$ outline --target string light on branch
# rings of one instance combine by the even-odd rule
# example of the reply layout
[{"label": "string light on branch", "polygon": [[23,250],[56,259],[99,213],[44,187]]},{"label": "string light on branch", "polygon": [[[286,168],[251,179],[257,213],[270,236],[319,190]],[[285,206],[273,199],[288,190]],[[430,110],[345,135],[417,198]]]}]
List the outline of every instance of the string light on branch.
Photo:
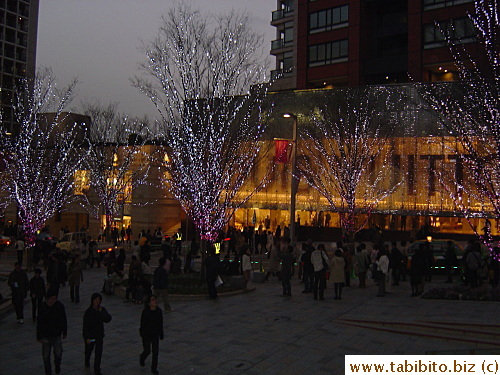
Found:
[{"label": "string light on branch", "polygon": [[180,4],[165,15],[157,38],[145,46],[144,51],[148,60],[141,66],[148,76],[136,78],[133,83],[149,97],[160,113],[164,127],[162,136],[168,155],[168,161],[161,155],[159,159],[164,183],[196,226],[201,239],[213,242],[222,228],[226,225],[236,209],[246,202],[252,193],[242,196],[241,189],[257,160],[261,151],[260,139],[265,128],[263,118],[262,100],[267,92],[266,86],[259,84],[265,80],[263,59],[259,53],[263,38],[248,28],[248,16],[233,12],[213,18],[191,9],[189,5]]}]

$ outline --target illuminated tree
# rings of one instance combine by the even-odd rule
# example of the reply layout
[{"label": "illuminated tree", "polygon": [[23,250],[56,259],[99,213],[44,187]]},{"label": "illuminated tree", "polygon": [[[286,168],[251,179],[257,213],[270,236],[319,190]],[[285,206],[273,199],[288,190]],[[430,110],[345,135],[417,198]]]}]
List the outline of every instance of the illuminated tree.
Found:
[{"label": "illuminated tree", "polygon": [[43,227],[48,219],[75,197],[73,189],[73,176],[85,161],[88,150],[86,136],[86,130],[80,123],[65,121],[69,114],[62,111],[71,100],[77,81],[71,82],[64,90],[57,90],[55,81],[50,70],[46,69],[38,71],[32,83],[26,80],[16,87],[13,104],[16,121],[20,126],[11,134],[2,132],[0,139],[2,157],[5,168],[2,176],[4,185],[10,198],[17,204],[21,229],[23,229],[28,247],[34,245],[35,233]]},{"label": "illuminated tree", "polygon": [[[370,87],[356,89],[326,90],[311,115],[313,126],[301,128],[302,147],[299,147],[298,168],[300,176],[305,178],[308,184],[326,198],[331,210],[340,214],[341,226],[348,234],[351,241],[356,233],[366,224],[370,214],[380,201],[392,193],[400,183],[391,184],[389,162],[391,154],[387,137],[393,135],[391,122],[384,119],[381,110],[389,111],[395,99],[387,95],[387,91],[379,87]],[[366,214],[366,219],[358,222],[359,214]]]},{"label": "illuminated tree", "polygon": [[[419,86],[424,98],[436,112],[444,129],[458,140],[456,152],[459,156],[458,162],[467,173],[467,179],[441,174],[440,179],[447,189],[466,218],[478,216],[500,218],[500,48],[499,5],[497,0],[487,0],[475,2],[475,14],[469,15],[478,32],[478,42],[481,52],[473,57],[469,52],[468,45],[456,38],[452,27],[442,27],[441,30],[450,47],[459,76],[459,82]],[[480,202],[481,208],[470,209],[470,201]],[[487,244],[490,240],[489,233],[482,238]]]},{"label": "illuminated tree", "polygon": [[104,106],[98,103],[86,103],[84,107],[84,113],[90,117],[89,136],[92,146],[85,167],[88,171],[89,187],[97,194],[98,202],[90,202],[87,195],[83,193],[84,205],[97,217],[102,211],[106,218],[106,228],[108,235],[114,218],[122,212],[125,204],[132,202],[133,191],[139,186],[145,184],[149,173],[151,162],[149,155],[145,152],[144,147],[149,135],[149,130],[147,126],[147,119],[143,120],[131,119],[117,112],[116,104],[111,104]]},{"label": "illuminated tree", "polygon": [[167,175],[165,182],[174,196],[194,223],[202,240],[214,241],[238,207],[246,201],[252,193],[241,195],[241,188],[259,157],[261,144],[259,140],[264,130],[261,105],[267,87],[257,84],[263,80],[264,65],[259,52],[263,38],[248,28],[248,16],[232,13],[217,18],[204,15],[186,5],[177,5],[164,16],[158,37],[145,46],[147,61],[141,66],[149,77],[137,78],[133,81],[152,101],[162,116],[167,156],[161,159]]}]

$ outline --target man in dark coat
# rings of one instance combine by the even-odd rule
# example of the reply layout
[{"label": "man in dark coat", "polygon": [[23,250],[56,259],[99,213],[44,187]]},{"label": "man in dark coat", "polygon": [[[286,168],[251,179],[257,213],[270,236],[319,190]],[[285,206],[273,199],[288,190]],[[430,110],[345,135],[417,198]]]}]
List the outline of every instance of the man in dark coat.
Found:
[{"label": "man in dark coat", "polygon": [[422,242],[411,259],[410,280],[411,288],[412,292],[411,296],[419,296],[423,293],[424,285],[425,281],[424,276],[427,267],[425,253],[425,246]]},{"label": "man in dark coat", "polygon": [[24,300],[27,296],[29,289],[29,280],[25,271],[21,269],[21,263],[16,262],[14,266],[15,268],[10,274],[8,280],[8,284],[11,289],[12,293],[12,302],[15,308],[17,320],[19,324],[24,324]]},{"label": "man in dark coat", "polygon": [[152,357],[151,370],[153,374],[158,374],[157,366],[158,362],[159,340],[163,340],[164,336],[163,323],[163,317],[162,310],[157,305],[157,301],[156,297],[152,295],[147,298],[146,306],[141,315],[140,328],[140,335],[142,339],[143,347],[143,351],[140,356],[140,366],[144,368],[146,359],[152,351]]},{"label": "man in dark coat", "polygon": [[30,283],[30,293],[32,304],[32,318],[35,323],[37,316],[37,312],[41,307],[44,298],[46,294],[45,281],[41,276],[42,270],[37,268],[35,271],[35,275],[31,278]]},{"label": "man in dark coat", "polygon": [[85,312],[83,320],[83,336],[85,344],[85,366],[90,368],[90,358],[95,346],[94,369],[95,375],[102,375],[100,369],[103,346],[103,338],[105,337],[104,330],[104,323],[109,323],[112,318],[105,308],[101,305],[102,301],[102,296],[98,293],[94,293],[91,297],[91,304]]},{"label": "man in dark coat", "polygon": [[67,319],[64,306],[57,298],[57,294],[54,289],[47,291],[46,301],[40,306],[37,324],[37,341],[42,343],[42,353],[46,375],[52,374],[51,369],[51,351],[54,350],[54,357],[55,373],[58,374],[61,372],[61,362],[63,349],[62,344],[62,339],[65,339],[67,335]]},{"label": "man in dark coat", "polygon": [[292,254],[295,248],[291,245],[289,245],[282,258],[281,268],[281,272],[283,291],[283,296],[291,296],[291,285],[290,280],[293,275],[294,267],[294,259]]},{"label": "man in dark coat", "polygon": [[404,265],[404,257],[397,245],[396,241],[392,241],[391,244],[392,246],[389,258],[390,264],[390,269],[392,269],[392,273],[393,283],[394,286],[398,286],[399,284],[402,268]]},{"label": "man in dark coat", "polygon": [[313,250],[314,252],[314,248],[312,245],[312,240],[308,240],[306,244],[303,245],[304,253],[302,254],[301,261],[303,264],[303,275],[304,289],[301,293],[312,293],[314,281],[314,269],[313,265],[311,261],[311,255]]},{"label": "man in dark coat", "polygon": [[205,270],[206,274],[206,279],[209,297],[212,299],[217,299],[217,291],[215,286],[215,282],[219,274],[220,270],[220,260],[219,256],[215,253],[215,249],[211,249],[208,257],[204,261]]},{"label": "man in dark coat", "polygon": [[171,312],[172,308],[169,302],[168,297],[168,274],[170,270],[170,259],[163,257],[159,259],[159,265],[155,270],[153,276],[153,286],[156,298],[163,300],[164,308],[166,312]]}]

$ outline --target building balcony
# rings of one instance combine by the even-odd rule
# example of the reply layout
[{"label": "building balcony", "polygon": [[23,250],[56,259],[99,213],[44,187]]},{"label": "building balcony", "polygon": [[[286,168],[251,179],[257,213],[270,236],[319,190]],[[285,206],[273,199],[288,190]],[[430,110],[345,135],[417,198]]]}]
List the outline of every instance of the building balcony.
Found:
[{"label": "building balcony", "polygon": [[274,21],[282,19],[284,16],[284,11],[285,10],[281,9],[272,12],[272,21]]},{"label": "building balcony", "polygon": [[271,42],[271,53],[272,55],[274,51],[280,50],[287,47],[292,47],[293,45],[293,41],[286,41],[283,39],[279,39]]},{"label": "building balcony", "polygon": [[292,76],[293,72],[293,68],[290,68],[286,69],[279,69],[271,71],[271,80],[273,81],[278,79],[285,78]]},{"label": "building balcony", "polygon": [[272,14],[272,18],[271,25],[275,25],[285,21],[286,20],[293,17],[294,11],[293,9],[286,10],[284,9],[278,9],[280,10],[273,11]]}]

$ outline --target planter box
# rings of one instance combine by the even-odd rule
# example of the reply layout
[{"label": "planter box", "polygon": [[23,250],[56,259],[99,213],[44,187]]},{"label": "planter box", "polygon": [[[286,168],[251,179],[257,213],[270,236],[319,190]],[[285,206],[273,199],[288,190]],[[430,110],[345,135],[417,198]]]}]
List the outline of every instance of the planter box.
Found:
[{"label": "planter box", "polygon": [[265,272],[254,271],[252,281],[255,283],[264,283],[265,281]]}]

